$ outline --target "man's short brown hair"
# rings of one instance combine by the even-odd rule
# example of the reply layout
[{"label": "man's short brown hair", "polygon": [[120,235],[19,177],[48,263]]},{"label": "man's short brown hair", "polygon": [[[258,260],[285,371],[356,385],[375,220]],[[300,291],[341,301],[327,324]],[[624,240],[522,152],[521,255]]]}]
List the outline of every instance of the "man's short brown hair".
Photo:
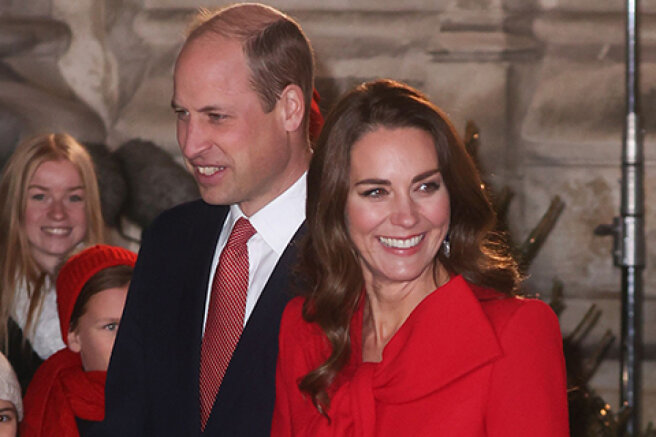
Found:
[{"label": "man's short brown hair", "polygon": [[291,84],[299,85],[303,93],[305,104],[304,125],[307,125],[314,84],[314,65],[312,49],[308,40],[298,23],[290,17],[271,7],[255,3],[246,3],[229,6],[215,11],[201,10],[192,24],[185,45],[199,37],[213,34],[240,42],[251,73],[252,88],[258,93],[265,113],[272,110],[285,87]]}]

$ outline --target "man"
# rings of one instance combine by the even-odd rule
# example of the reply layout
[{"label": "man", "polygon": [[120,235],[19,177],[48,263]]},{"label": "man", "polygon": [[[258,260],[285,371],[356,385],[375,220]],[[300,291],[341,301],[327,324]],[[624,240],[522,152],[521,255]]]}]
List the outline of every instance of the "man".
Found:
[{"label": "man", "polygon": [[[305,174],[311,154],[307,131],[313,87],[313,60],[310,45],[297,23],[275,9],[258,4],[241,4],[203,15],[184,43],[175,66],[172,106],[177,117],[177,138],[184,158],[200,189],[202,200],[177,207],[162,214],[145,233],[108,374],[104,431],[105,436],[189,436],[200,435],[241,436],[268,436],[275,395],[275,370],[279,321],[291,289],[291,269],[296,253],[295,243],[305,216]],[[232,236],[253,228],[240,244],[244,258],[223,262],[233,256]],[[246,301],[234,305],[241,285]],[[228,323],[237,314],[238,326]]]}]

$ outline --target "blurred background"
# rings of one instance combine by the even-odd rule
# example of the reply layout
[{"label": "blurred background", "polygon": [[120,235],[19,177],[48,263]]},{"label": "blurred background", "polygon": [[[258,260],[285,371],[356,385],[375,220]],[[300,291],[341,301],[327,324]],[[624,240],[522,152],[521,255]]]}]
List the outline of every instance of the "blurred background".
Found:
[{"label": "blurred background", "polygon": [[[613,265],[611,238],[594,236],[595,226],[610,222],[619,212],[622,138],[625,109],[625,2],[615,0],[282,0],[265,2],[297,18],[311,40],[316,53],[317,83],[324,115],[340,93],[365,80],[386,76],[418,87],[447,112],[464,137],[470,121],[469,139],[477,141],[477,159],[492,192],[507,194],[507,229],[517,242],[524,241],[545,214],[555,196],[563,203],[528,270],[527,292],[551,300],[554,280],[562,282],[562,333],[570,335],[593,304],[600,315],[579,343],[582,356],[595,354],[607,331],[620,334],[620,270]],[[106,220],[119,244],[137,249],[141,230],[162,209],[198,196],[193,183],[181,166],[171,105],[173,61],[183,40],[188,21],[198,7],[220,7],[229,2],[202,0],[0,0],[0,166],[22,138],[47,131],[67,131],[89,147],[99,168]],[[644,272],[644,358],[642,377],[643,423],[656,418],[656,202],[656,124],[656,0],[640,1],[640,95],[645,157],[647,267]],[[615,410],[619,401],[619,344],[617,340],[607,348],[588,385]]]}]

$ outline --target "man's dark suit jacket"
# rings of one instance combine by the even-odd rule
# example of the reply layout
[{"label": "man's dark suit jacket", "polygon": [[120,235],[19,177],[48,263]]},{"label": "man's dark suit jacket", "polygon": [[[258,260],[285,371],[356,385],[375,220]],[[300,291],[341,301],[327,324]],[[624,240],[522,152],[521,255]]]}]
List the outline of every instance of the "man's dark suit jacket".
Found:
[{"label": "man's dark suit jacket", "polygon": [[[109,369],[106,390],[106,418],[103,425],[103,436],[187,437],[200,435],[199,390],[199,362],[205,302],[212,260],[218,238],[229,208],[224,206],[211,206],[199,200],[172,209],[160,215],[145,232]],[[279,324],[282,312],[291,294],[291,269],[296,257],[297,234],[283,254],[259,299],[245,327],[226,373],[203,436],[269,436],[275,393],[275,371],[278,348]]]}]

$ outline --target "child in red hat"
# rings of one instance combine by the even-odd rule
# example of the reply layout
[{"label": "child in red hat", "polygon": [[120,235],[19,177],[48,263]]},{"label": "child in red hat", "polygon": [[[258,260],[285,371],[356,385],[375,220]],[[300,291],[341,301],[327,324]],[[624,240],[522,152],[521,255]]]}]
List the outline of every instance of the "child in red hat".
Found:
[{"label": "child in red hat", "polygon": [[97,244],[71,257],[60,270],[56,283],[57,301],[61,333],[67,347],[54,354],[40,366],[28,388],[24,401],[24,419],[21,425],[21,437],[38,437],[42,436],[77,437],[92,431],[94,423],[104,419],[104,385],[111,352],[125,302],[129,283],[137,256],[132,252],[123,248]]}]

